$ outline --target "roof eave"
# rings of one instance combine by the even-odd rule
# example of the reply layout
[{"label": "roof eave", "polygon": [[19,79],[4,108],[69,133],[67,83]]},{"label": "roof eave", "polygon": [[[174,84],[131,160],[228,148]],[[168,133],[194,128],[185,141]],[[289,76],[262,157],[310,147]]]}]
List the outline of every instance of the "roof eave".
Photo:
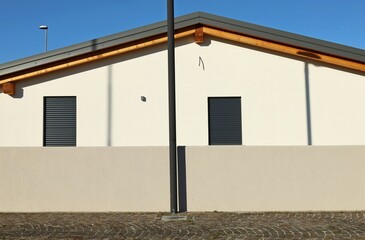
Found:
[{"label": "roof eave", "polygon": [[[317,39],[307,37],[274,29],[243,22],[236,20],[205,13],[201,12],[198,12],[176,18],[175,21],[175,29],[177,30],[196,25],[204,25],[227,31],[287,45],[309,50],[359,62],[365,64],[365,50],[350,47]],[[66,60],[71,58],[75,58],[95,52],[102,51],[115,46],[121,45],[162,34],[166,34],[167,30],[167,21],[162,21],[157,23],[104,37],[40,54],[33,56],[10,62],[0,65],[0,76],[8,75],[44,66]]]}]

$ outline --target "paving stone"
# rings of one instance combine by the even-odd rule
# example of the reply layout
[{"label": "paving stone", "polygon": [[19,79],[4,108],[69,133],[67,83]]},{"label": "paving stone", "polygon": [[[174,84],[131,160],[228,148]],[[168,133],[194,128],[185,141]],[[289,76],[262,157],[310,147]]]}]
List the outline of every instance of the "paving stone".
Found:
[{"label": "paving stone", "polygon": [[110,240],[115,239],[247,239],[258,240],[275,239],[279,240],[290,239],[365,239],[365,212],[289,212],[239,213],[216,212],[200,213],[184,213],[185,221],[162,221],[161,216],[169,214],[155,213],[0,213],[0,239],[66,239],[75,240],[98,239]]}]

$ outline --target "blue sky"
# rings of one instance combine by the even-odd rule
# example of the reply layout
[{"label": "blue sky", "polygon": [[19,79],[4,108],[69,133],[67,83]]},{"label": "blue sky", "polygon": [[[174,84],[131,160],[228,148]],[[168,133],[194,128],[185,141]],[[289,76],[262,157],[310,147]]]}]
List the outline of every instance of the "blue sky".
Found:
[{"label": "blue sky", "polygon": [[[48,25],[49,29],[48,49],[52,50],[85,41],[156,22],[166,20],[166,0],[17,0],[0,0],[0,64],[6,62],[41,53],[44,51],[44,32],[37,28],[43,24]],[[365,49],[365,0],[175,0],[175,17],[198,11],[202,11],[235,19],[325,40],[358,48]]]}]

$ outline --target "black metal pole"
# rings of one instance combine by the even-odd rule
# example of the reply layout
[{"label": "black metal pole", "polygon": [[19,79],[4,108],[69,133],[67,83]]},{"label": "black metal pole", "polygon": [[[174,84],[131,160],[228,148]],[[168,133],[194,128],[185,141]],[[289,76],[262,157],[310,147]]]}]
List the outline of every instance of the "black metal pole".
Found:
[{"label": "black metal pole", "polygon": [[45,52],[49,51],[48,50],[48,26],[46,30],[45,28]]},{"label": "black metal pole", "polygon": [[167,17],[168,37],[168,80],[169,102],[169,145],[170,167],[170,213],[177,213],[177,181],[176,158],[176,107],[175,84],[175,57],[174,22],[174,0],[167,0],[167,11],[168,19]]}]

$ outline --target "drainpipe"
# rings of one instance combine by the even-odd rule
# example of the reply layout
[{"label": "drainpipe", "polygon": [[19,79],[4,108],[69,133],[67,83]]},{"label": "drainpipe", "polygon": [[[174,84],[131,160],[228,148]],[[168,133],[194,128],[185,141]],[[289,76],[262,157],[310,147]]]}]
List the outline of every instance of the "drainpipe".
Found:
[{"label": "drainpipe", "polygon": [[174,214],[177,213],[177,181],[176,158],[176,150],[177,146],[176,141],[176,107],[175,84],[175,58],[174,21],[174,0],[167,0],[167,25],[168,29],[167,33],[168,37],[168,84],[169,106],[169,145],[170,167],[170,212]]}]

